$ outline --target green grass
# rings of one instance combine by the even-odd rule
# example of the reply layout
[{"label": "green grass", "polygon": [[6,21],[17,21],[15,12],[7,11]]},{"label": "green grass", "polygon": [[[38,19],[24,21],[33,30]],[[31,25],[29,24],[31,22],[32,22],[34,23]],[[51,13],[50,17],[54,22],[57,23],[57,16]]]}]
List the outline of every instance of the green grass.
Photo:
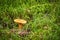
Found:
[{"label": "green grass", "polygon": [[[11,1],[5,0],[0,0],[0,40],[11,40],[9,39],[16,40],[60,40],[59,36],[60,38],[60,28],[59,30],[60,26],[60,2],[59,4],[60,1],[58,0],[59,1],[55,0],[52,1],[48,0],[36,0],[38,1],[34,0],[9,0]],[[7,34],[6,31],[8,32],[10,29],[15,28],[18,26],[16,22],[15,24],[13,20],[15,19],[18,18],[24,19],[28,22],[24,25],[24,28],[22,28],[26,30],[29,29],[31,30],[31,32],[29,35],[23,36],[19,36],[18,34],[10,33],[12,34]]]}]

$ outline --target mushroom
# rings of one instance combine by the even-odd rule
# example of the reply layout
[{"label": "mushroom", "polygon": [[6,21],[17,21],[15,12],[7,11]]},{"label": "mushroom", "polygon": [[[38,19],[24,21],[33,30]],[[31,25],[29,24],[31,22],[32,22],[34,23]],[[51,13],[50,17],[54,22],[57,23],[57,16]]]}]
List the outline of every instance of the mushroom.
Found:
[{"label": "mushroom", "polygon": [[17,28],[22,29],[23,25],[27,23],[27,21],[22,19],[14,19],[14,22],[18,23],[18,25],[19,27]]}]

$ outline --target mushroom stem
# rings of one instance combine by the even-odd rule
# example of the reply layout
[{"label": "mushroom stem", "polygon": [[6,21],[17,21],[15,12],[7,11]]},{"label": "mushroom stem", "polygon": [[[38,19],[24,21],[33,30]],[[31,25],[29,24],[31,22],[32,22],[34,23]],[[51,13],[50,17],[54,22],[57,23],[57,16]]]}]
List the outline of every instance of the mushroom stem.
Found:
[{"label": "mushroom stem", "polygon": [[19,28],[18,26],[18,29],[22,29],[23,24],[22,26],[22,24],[18,24]]}]

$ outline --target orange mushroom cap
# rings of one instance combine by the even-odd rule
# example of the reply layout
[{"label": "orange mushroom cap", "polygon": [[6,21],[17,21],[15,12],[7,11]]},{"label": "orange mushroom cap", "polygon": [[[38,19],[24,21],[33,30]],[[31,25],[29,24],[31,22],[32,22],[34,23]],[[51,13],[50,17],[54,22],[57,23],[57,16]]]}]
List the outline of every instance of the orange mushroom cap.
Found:
[{"label": "orange mushroom cap", "polygon": [[18,23],[23,24],[27,23],[27,21],[22,19],[14,19],[14,22]]}]

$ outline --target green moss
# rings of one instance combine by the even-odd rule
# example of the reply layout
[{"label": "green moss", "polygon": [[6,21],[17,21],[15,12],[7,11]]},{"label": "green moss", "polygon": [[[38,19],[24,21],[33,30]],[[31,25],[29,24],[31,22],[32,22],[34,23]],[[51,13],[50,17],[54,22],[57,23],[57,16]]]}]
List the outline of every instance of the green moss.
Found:
[{"label": "green moss", "polygon": [[[60,38],[60,28],[59,30],[60,26],[60,5],[59,3],[60,1],[58,0],[59,1],[55,0],[51,1],[53,0],[0,0],[0,27],[1,25],[0,29],[0,33],[1,37],[0,35],[0,40],[11,40],[9,39],[14,40],[60,40],[59,36]],[[26,25],[24,25],[24,29],[27,29],[25,30],[30,29],[31,31],[32,32],[28,35],[24,36],[20,36],[16,34],[12,33],[8,35],[6,32],[6,31],[3,30],[6,29],[7,30],[8,28],[8,30],[12,28],[16,28],[17,26],[16,22],[15,24],[13,20],[17,18],[19,18],[24,19],[28,21]]]}]

